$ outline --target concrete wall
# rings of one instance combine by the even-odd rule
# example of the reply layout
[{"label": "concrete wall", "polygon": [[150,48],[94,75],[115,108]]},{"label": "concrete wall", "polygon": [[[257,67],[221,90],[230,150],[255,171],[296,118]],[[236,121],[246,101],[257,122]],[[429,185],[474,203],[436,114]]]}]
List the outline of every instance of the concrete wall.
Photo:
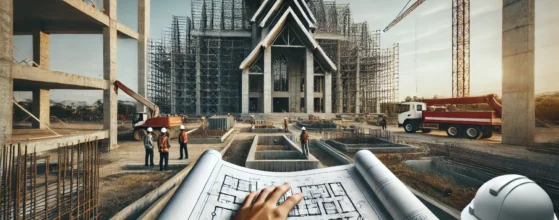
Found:
[{"label": "concrete wall", "polygon": [[[220,137],[219,138],[215,137],[216,138],[188,138],[188,143],[191,144],[214,144],[223,143],[228,136],[234,131],[234,129],[230,129],[230,130]],[[197,129],[187,132],[188,133],[194,132]]]},{"label": "concrete wall", "polygon": [[391,143],[386,141],[378,140],[385,143],[373,144],[347,144],[343,143],[333,140],[326,140],[325,143],[337,149],[347,153],[353,153],[357,152],[361,150],[368,150],[374,153],[387,153],[410,152],[414,152],[418,150],[417,148],[408,145]]},{"label": "concrete wall", "polygon": [[[245,165],[248,168],[267,171],[286,172],[308,170],[318,168],[319,161],[313,156],[309,154],[308,159],[304,156],[301,149],[285,135],[281,136],[260,136],[256,135],[254,139],[247,157]],[[275,150],[263,150],[271,148]],[[279,148],[288,150],[277,150]],[[275,139],[277,143],[273,143]],[[268,145],[275,145],[272,147]],[[268,146],[261,146],[266,145]]]},{"label": "concrete wall", "polygon": [[13,0],[0,0],[0,76],[0,146],[11,142],[12,131],[13,103],[12,105],[13,93],[12,61],[13,47],[12,43],[13,41]]},{"label": "concrete wall", "polygon": [[116,20],[117,16],[116,10],[117,10],[116,0],[104,0],[104,7],[106,14],[110,17],[109,26],[103,28],[103,51],[104,79],[109,81],[109,89],[103,91],[103,100],[104,122],[104,129],[109,131],[109,151],[117,147],[117,101],[118,97],[113,83],[116,79],[117,42],[117,24]]},{"label": "concrete wall", "polygon": [[534,75],[534,46],[535,36],[534,32],[535,8],[535,0],[503,0],[502,53],[503,58],[502,97],[503,112],[502,115],[502,142],[507,144],[524,145],[529,145],[534,142],[535,118]]},{"label": "concrete wall", "polygon": [[[147,57],[148,50],[147,43],[148,38],[149,40],[150,26],[150,0],[138,0],[138,48],[138,94],[144,97],[147,97],[147,70],[148,72]],[[138,102],[136,106],[138,112],[146,112],[146,108],[142,104]]]}]

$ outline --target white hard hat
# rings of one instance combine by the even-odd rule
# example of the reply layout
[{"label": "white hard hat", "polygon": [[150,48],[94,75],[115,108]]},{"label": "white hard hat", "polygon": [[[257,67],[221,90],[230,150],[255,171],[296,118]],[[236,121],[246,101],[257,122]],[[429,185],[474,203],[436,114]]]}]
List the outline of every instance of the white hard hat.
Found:
[{"label": "white hard hat", "polygon": [[307,129],[304,127],[302,127],[302,130],[305,131]]},{"label": "white hard hat", "polygon": [[162,128],[161,131],[162,133],[166,133],[167,131],[167,129],[166,128]]},{"label": "white hard hat", "polygon": [[184,124],[183,126],[182,124],[180,127],[181,130],[184,130],[185,128]]},{"label": "white hard hat", "polygon": [[153,129],[150,127],[148,127],[147,130],[149,132],[153,132]]},{"label": "white hard hat", "polygon": [[289,118],[286,117],[283,119],[287,120]]},{"label": "white hard hat", "polygon": [[481,186],[478,190],[474,199],[462,210],[461,217],[462,220],[486,220],[501,219],[514,220],[527,219],[550,220],[557,220],[551,199],[545,191],[533,181],[524,176],[518,175],[504,175],[493,178]]}]

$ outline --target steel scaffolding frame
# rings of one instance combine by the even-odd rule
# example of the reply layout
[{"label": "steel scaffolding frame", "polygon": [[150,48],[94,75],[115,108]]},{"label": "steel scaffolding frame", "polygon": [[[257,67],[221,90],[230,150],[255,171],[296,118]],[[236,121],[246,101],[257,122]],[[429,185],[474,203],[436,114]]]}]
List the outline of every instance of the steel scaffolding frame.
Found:
[{"label": "steel scaffolding frame", "polygon": [[[251,38],[216,36],[209,32],[241,31],[245,32],[251,29],[249,20],[259,5],[254,1],[244,0],[192,0],[192,20],[188,17],[174,16],[171,24],[163,34],[163,39],[149,41],[149,60],[148,97],[159,106],[163,113],[177,114],[213,115],[240,112],[241,98],[241,71],[238,66],[250,52],[252,45]],[[321,39],[317,41],[338,68],[337,72],[332,73],[332,113],[344,113],[389,112],[389,108],[380,107],[386,103],[397,102],[398,92],[398,82],[399,48],[397,44],[390,48],[381,49],[380,30],[370,32],[367,22],[354,23],[349,4],[337,4],[333,1],[312,0],[308,3],[317,20],[317,34],[331,34],[339,37]]]}]

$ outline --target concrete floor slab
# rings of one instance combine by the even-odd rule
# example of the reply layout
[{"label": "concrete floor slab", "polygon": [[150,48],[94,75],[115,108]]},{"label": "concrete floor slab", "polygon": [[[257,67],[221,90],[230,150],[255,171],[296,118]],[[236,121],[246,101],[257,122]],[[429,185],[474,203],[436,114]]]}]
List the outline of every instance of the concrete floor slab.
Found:
[{"label": "concrete floor slab", "polygon": [[31,91],[36,88],[47,89],[60,89],[93,90],[102,90],[108,88],[108,81],[101,79],[88,77],[56,71],[49,70],[30,66],[23,64],[15,64],[12,66],[14,86],[14,91]]}]

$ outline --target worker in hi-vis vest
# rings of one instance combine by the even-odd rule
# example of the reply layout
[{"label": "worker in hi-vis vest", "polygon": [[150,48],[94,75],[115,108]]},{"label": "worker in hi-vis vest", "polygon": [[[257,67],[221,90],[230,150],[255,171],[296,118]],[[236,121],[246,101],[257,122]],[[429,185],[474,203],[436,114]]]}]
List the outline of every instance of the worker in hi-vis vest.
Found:
[{"label": "worker in hi-vis vest", "polygon": [[[181,125],[180,128],[179,138],[178,139],[180,147],[180,155],[179,160],[184,159],[182,158],[188,159],[188,151],[187,147],[188,141],[188,136],[186,132],[185,127],[184,125]],[[184,153],[184,158],[183,155],[183,151]]]}]

